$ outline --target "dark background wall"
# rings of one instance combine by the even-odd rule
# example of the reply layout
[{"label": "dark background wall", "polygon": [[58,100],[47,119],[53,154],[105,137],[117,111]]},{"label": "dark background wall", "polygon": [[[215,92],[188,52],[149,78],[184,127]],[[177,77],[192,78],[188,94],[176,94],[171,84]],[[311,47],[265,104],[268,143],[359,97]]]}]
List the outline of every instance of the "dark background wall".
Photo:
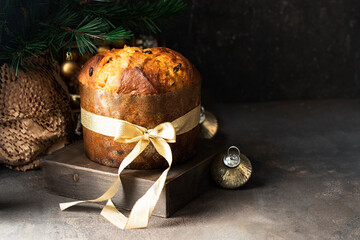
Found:
[{"label": "dark background wall", "polygon": [[186,13],[165,29],[164,34],[167,46],[179,51],[193,62],[197,66],[203,77],[203,93],[206,101],[217,102],[255,101],[293,99],[342,98],[360,97],[359,61],[360,39],[360,0],[248,0],[195,0],[187,2],[189,6]]}]

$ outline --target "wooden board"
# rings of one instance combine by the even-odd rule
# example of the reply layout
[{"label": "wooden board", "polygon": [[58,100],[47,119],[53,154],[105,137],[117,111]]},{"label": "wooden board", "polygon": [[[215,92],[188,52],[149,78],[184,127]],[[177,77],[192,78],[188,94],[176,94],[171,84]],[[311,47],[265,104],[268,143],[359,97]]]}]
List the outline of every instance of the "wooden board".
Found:
[{"label": "wooden board", "polygon": [[[56,194],[76,199],[93,199],[102,195],[112,184],[115,180],[117,175],[117,168],[112,168],[101,165],[91,161],[85,156],[83,142],[79,141],[64,148],[50,155],[44,156],[41,160],[41,164],[44,180],[45,188]],[[221,144],[205,140],[201,140],[199,143],[197,156],[180,165],[174,166],[170,170],[163,190],[153,214],[157,216],[168,217],[191,200],[208,189],[212,184],[210,173],[210,165],[213,157],[225,147]],[[137,170],[125,169],[121,175],[122,184],[117,195],[112,199],[117,207],[130,210],[134,204],[150,187],[159,177],[164,169],[148,170]]]}]

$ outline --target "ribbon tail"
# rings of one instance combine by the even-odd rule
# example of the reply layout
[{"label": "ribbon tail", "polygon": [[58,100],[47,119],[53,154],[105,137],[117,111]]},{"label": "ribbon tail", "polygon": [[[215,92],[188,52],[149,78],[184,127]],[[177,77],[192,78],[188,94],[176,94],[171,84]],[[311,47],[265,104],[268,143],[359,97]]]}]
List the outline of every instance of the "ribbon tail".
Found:
[{"label": "ribbon tail", "polygon": [[127,221],[126,229],[145,228],[147,227],[151,216],[154,210],[160,196],[165,183],[168,172],[170,167],[163,172],[159,178],[151,187],[135,204],[129,216],[128,223]]},{"label": "ribbon tail", "polygon": [[160,138],[151,138],[150,140],[153,144],[155,148],[158,152],[161,155],[167,160],[169,165],[167,169],[163,171],[163,172],[156,182],[155,182],[145,194],[145,195],[138,200],[135,204],[129,216],[128,222],[126,226],[127,229],[140,228],[144,228],[148,226],[148,223],[157,203],[160,196],[163,188],[165,184],[168,172],[170,169],[172,162],[172,154],[171,149],[168,143],[164,139]]},{"label": "ribbon tail", "polygon": [[62,211],[77,204],[85,202],[101,202],[110,199],[116,195],[120,186],[120,178],[118,175],[116,180],[106,192],[98,198],[91,200],[73,201],[75,202],[61,203],[59,204]]},{"label": "ribbon tail", "polygon": [[117,210],[111,199],[109,199],[106,204],[101,213],[102,216],[117,227],[124,230],[127,222],[127,217],[125,217],[122,213]]},{"label": "ribbon tail", "polygon": [[116,208],[110,200],[108,201],[101,214],[104,217],[116,226],[122,229],[131,229],[146,228],[148,225],[151,216],[154,210],[166,181],[167,175],[172,163],[172,158],[171,149],[167,142],[161,138],[152,138],[150,139],[159,154],[165,157],[169,164],[169,166],[161,175],[158,179],[142,197],[136,202],[131,211],[128,219],[120,212]]},{"label": "ribbon tail", "polygon": [[87,202],[85,201],[76,201],[72,202],[62,203],[59,204],[60,206],[61,211],[63,211],[68,208],[80,203]]},{"label": "ribbon tail", "polygon": [[110,199],[104,208],[100,214],[109,221],[116,226],[121,229],[133,229],[146,228],[148,225],[151,216],[154,210],[159,198],[165,183],[168,172],[170,168],[167,168],[161,175],[159,178],[141,198],[136,202],[131,211],[128,219],[122,213],[118,211]]},{"label": "ribbon tail", "polygon": [[[101,213],[101,215],[114,225],[121,229],[125,229],[127,224],[128,220],[121,212],[117,210],[110,198],[107,203],[103,209]],[[119,168],[118,173],[119,179],[120,181],[120,175],[123,170],[128,165],[139,155],[141,154],[150,142],[151,141],[147,140],[141,139],[136,145],[133,149],[126,157],[122,162]]]},{"label": "ribbon tail", "polygon": [[117,193],[119,189],[121,182],[120,178],[120,174],[124,168],[132,162],[146,147],[149,143],[149,141],[147,140],[140,140],[136,145],[132,151],[130,153],[123,161],[120,166],[118,171],[118,175],[116,180],[108,190],[102,195],[98,198],[92,200],[74,201],[75,202],[61,203],[59,204],[62,211],[77,204],[85,202],[100,202],[108,200],[114,197]]}]

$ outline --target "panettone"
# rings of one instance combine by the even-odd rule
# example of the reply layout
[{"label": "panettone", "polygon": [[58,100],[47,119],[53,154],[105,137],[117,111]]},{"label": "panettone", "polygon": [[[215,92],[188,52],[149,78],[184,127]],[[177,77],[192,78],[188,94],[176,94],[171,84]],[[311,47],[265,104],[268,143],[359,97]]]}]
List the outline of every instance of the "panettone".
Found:
[{"label": "panettone", "polygon": [[[150,129],[164,122],[170,122],[182,116],[200,104],[201,77],[195,67],[185,58],[180,54],[167,48],[160,47],[148,49],[142,49],[135,47],[126,47],[122,49],[114,49],[110,51],[104,51],[91,58],[83,67],[79,75],[81,103],[83,109],[96,114],[113,118],[121,119],[146,128]],[[135,145],[134,143],[123,143],[115,142],[113,137],[108,137],[92,131],[84,127],[83,134],[86,155],[92,160],[108,166],[118,167],[123,159],[128,155]],[[176,143],[170,144],[172,151],[174,164],[184,161],[196,154],[196,143],[199,126],[190,131],[176,137]],[[166,162],[156,151],[151,144],[129,165],[130,168],[149,169],[166,166]]]}]

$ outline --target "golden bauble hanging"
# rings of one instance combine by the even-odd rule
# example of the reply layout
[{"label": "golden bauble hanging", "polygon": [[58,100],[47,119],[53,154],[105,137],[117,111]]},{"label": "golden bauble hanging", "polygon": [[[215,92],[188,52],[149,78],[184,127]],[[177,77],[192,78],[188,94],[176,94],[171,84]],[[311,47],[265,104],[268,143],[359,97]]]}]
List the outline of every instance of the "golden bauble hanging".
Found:
[{"label": "golden bauble hanging", "polygon": [[73,55],[71,51],[69,50],[66,54],[66,59],[61,66],[61,71],[62,75],[69,78],[75,75],[79,68],[79,67],[78,63],[74,61]]},{"label": "golden bauble hanging", "polygon": [[110,50],[110,47],[106,45],[102,45],[104,46],[99,46],[97,49],[98,53],[102,52],[106,50]]},{"label": "golden bauble hanging", "polygon": [[240,187],[246,183],[249,179],[251,175],[252,171],[252,166],[250,161],[245,155],[241,154],[238,148],[232,145],[227,151],[227,152],[219,154],[214,160],[211,167],[211,173],[212,177],[217,184],[222,187],[228,189],[235,189]]},{"label": "golden bauble hanging", "polygon": [[63,76],[68,77],[72,77],[76,72],[79,68],[79,64],[78,66],[77,62],[70,60],[71,61],[67,60],[66,61],[65,60],[61,66],[61,72]]},{"label": "golden bauble hanging", "polygon": [[211,113],[207,111],[205,111],[204,107],[201,107],[200,120],[200,136],[203,138],[207,139],[211,139],[216,135],[218,128],[218,122],[214,114]]}]

